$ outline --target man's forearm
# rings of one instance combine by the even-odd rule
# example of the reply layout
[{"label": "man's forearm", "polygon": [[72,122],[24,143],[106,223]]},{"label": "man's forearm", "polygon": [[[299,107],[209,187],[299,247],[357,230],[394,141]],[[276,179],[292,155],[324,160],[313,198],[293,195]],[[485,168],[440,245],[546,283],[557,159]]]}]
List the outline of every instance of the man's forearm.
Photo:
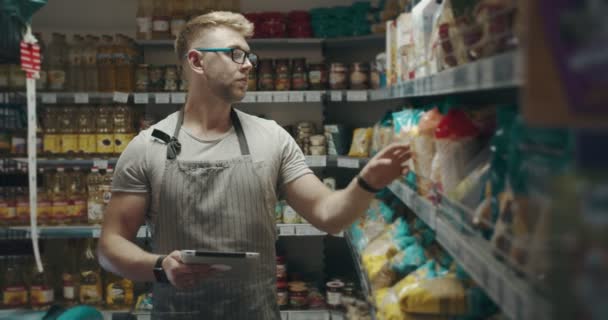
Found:
[{"label": "man's forearm", "polygon": [[318,210],[322,211],[318,214],[324,218],[324,226],[327,231],[334,234],[338,233],[350,225],[367,210],[374,195],[364,190],[358,186],[356,179],[353,179],[349,185],[344,189],[333,192],[325,197],[320,203]]},{"label": "man's forearm", "polygon": [[120,275],[126,278],[136,281],[154,281],[153,267],[156,262],[158,255],[148,253],[132,242],[117,234],[107,234],[102,236],[99,243],[98,250],[99,261],[102,267],[107,270]]}]

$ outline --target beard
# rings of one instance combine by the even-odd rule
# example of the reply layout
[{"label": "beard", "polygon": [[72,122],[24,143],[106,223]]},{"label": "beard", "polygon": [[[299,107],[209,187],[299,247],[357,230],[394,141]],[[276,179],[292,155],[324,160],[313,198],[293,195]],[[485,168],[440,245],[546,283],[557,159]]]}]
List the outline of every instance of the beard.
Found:
[{"label": "beard", "polygon": [[240,102],[245,96],[247,90],[246,86],[243,90],[237,83],[233,82],[227,85],[223,84],[219,84],[215,86],[216,87],[211,89],[223,100],[231,104]]}]

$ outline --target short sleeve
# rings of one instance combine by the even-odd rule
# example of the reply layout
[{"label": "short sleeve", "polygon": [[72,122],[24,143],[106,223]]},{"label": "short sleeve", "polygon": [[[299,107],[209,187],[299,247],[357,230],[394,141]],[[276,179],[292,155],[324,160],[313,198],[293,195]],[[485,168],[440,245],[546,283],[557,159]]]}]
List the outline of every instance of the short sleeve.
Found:
[{"label": "short sleeve", "polygon": [[292,137],[283,128],[279,127],[279,144],[281,148],[280,152],[281,156],[280,163],[280,168],[278,186],[282,194],[285,185],[295,180],[304,175],[313,173],[306,163],[305,157],[300,148]]},{"label": "short sleeve", "polygon": [[124,192],[136,192],[141,193],[151,191],[150,184],[146,171],[147,164],[146,163],[146,138],[144,133],[142,132],[133,139],[119,157],[113,177],[112,188],[113,191]]}]

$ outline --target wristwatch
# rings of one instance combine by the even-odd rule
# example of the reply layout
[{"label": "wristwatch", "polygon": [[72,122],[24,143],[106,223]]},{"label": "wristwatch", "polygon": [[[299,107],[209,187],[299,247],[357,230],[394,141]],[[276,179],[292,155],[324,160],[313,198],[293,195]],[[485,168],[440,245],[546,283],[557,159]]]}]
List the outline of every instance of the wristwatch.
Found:
[{"label": "wristwatch", "polygon": [[160,283],[169,283],[169,281],[165,272],[162,266],[162,263],[166,256],[160,256],[157,260],[154,266],[153,271],[156,281]]}]

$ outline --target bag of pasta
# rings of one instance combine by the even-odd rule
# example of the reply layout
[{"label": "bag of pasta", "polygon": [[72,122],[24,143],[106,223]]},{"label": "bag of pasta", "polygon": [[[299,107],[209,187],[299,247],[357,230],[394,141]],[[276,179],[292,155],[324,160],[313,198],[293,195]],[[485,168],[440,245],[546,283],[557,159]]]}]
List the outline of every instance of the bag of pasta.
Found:
[{"label": "bag of pasta", "polygon": [[372,143],[371,145],[370,156],[374,155],[384,148],[390,144],[393,138],[393,131],[394,133],[393,124],[392,113],[385,113],[385,116],[379,122],[374,125],[373,132]]},{"label": "bag of pasta", "polygon": [[348,156],[353,157],[357,157],[362,158],[369,157],[369,154],[373,129],[371,128],[359,128],[354,130],[352,144]]},{"label": "bag of pasta", "polygon": [[401,250],[414,243],[417,240],[409,235],[409,228],[403,219],[399,218],[395,223],[388,228],[380,235],[370,242],[361,255],[363,265],[368,275],[374,275],[379,272],[386,263]]},{"label": "bag of pasta", "polygon": [[430,193],[431,185],[430,181],[432,164],[433,158],[435,154],[435,131],[442,117],[437,107],[436,107],[423,114],[419,123],[417,132],[414,136],[412,145],[413,159],[413,168],[412,168],[417,175],[417,184],[420,196],[426,197]]}]

